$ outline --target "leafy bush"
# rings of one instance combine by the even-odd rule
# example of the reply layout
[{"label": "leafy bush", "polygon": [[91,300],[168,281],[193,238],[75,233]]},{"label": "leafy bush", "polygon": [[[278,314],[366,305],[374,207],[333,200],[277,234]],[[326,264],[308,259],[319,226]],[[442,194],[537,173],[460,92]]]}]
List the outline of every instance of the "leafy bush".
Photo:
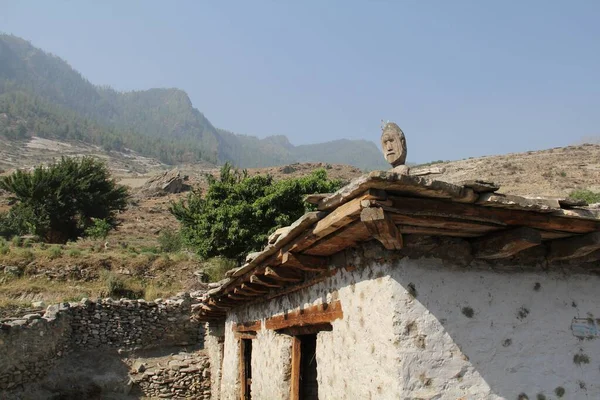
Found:
[{"label": "leafy bush", "polygon": [[165,252],[176,252],[180,250],[182,246],[182,241],[180,233],[169,228],[162,230],[158,238],[158,240],[161,250]]},{"label": "leafy bush", "polygon": [[9,253],[10,251],[10,250],[9,246],[5,243],[0,243],[0,255],[5,255]]},{"label": "leafy bush", "polygon": [[259,249],[267,240],[269,233],[280,227],[289,225],[305,213],[310,205],[303,202],[303,196],[308,194],[333,192],[342,185],[340,181],[328,179],[325,169],[318,170],[305,177],[283,180],[275,182],[271,176],[258,175],[250,177],[246,171],[241,172],[227,164],[222,167],[219,180],[207,175],[209,186],[204,199],[199,191],[194,191],[185,199],[171,205],[170,211],[182,224],[181,233],[186,243],[204,259],[220,256],[240,261],[246,253]]},{"label": "leafy bush", "polygon": [[587,204],[600,203],[600,192],[594,192],[590,190],[585,189],[582,189],[571,192],[571,193],[569,197],[574,199],[587,201],[585,202],[589,203]]},{"label": "leafy bush", "polygon": [[107,220],[103,219],[98,219],[93,221],[92,225],[88,227],[85,231],[85,235],[92,238],[97,239],[105,239],[110,231],[113,227]]},{"label": "leafy bush", "polygon": [[126,280],[121,277],[116,275],[113,273],[108,272],[103,276],[108,296],[111,297],[119,298],[123,297],[132,299],[141,298],[144,294],[144,290],[131,282]]},{"label": "leafy bush", "polygon": [[113,229],[117,224],[117,213],[125,209],[127,204],[128,194],[126,188],[117,185],[111,178],[105,164],[90,157],[85,157],[80,159],[62,158],[60,162],[52,164],[47,167],[39,166],[30,172],[20,170],[0,180],[0,188],[10,193],[15,204],[7,215],[9,226],[19,234],[32,233],[51,243],[65,243],[69,240],[74,240],[85,234],[86,230],[98,220],[105,220]]}]

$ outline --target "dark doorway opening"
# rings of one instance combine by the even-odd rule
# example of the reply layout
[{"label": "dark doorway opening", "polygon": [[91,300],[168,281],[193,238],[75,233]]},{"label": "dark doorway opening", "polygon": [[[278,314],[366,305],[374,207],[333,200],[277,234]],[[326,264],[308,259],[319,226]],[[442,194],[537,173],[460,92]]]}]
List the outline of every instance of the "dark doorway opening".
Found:
[{"label": "dark doorway opening", "polygon": [[252,339],[242,339],[241,342],[242,368],[241,374],[242,376],[242,400],[251,400],[252,371],[251,367],[252,351]]},{"label": "dark doorway opening", "polygon": [[318,400],[317,362],[316,357],[316,343],[317,335],[315,334],[297,336],[300,342],[300,365],[299,400]]}]

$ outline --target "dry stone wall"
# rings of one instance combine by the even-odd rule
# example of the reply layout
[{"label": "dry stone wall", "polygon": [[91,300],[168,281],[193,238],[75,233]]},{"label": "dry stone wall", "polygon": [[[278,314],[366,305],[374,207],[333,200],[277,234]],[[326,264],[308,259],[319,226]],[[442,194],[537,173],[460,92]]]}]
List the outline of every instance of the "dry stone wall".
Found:
[{"label": "dry stone wall", "polygon": [[165,364],[157,363],[153,365],[146,365],[144,364],[134,365],[134,372],[132,376],[133,383],[137,384],[144,396],[152,398],[179,398],[205,400],[211,400],[211,395],[210,370],[208,356],[198,353],[181,353],[170,357],[169,361]]},{"label": "dry stone wall", "polygon": [[[150,301],[120,299],[122,300],[103,299],[96,301],[85,299],[77,303],[67,303],[49,306],[44,314],[30,314],[23,317],[0,320],[0,399],[3,391],[42,380],[63,355],[79,351],[106,348],[114,351],[156,348],[167,346],[203,346],[204,325],[192,317],[193,299],[186,293],[174,299]],[[175,397],[181,393],[192,390],[199,399],[210,389],[209,373],[201,374],[207,363],[202,356],[200,360],[191,360],[184,366],[157,372],[138,382],[150,392]],[[192,382],[194,389],[181,389],[188,382]]]}]

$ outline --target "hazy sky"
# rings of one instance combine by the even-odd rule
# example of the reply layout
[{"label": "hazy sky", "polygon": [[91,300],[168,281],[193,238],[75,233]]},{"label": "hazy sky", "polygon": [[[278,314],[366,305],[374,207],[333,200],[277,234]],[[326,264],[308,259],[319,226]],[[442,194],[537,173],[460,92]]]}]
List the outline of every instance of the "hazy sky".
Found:
[{"label": "hazy sky", "polygon": [[262,137],[274,134],[286,134],[295,145],[344,138],[379,140],[381,119],[396,121],[406,133],[411,163],[547,148],[575,143],[585,136],[600,135],[600,0],[460,1],[244,1],[50,1],[0,0],[0,30],[20,36],[66,60],[94,84],[106,84],[120,90],[136,90],[154,87],[178,87],[188,92],[194,105],[217,127]]}]

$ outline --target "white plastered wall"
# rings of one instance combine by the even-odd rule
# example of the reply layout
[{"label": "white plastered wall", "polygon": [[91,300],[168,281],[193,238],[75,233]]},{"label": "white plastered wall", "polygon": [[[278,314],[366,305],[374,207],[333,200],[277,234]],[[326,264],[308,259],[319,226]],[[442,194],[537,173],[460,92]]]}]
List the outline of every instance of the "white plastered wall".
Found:
[{"label": "white plastered wall", "polygon": [[[479,268],[459,268],[437,259],[404,259],[388,264],[372,263],[351,272],[343,270],[325,282],[270,302],[243,307],[228,315],[225,329],[226,335],[221,399],[237,399],[239,391],[238,362],[238,341],[233,337],[232,326],[234,322],[261,320],[300,307],[337,300],[341,301],[344,317],[332,323],[333,331],[319,333],[317,340],[319,399],[517,399],[523,394],[530,398],[558,399],[556,394],[564,390],[563,399],[600,399],[600,339],[580,340],[572,334],[571,323],[574,317],[600,317],[600,301],[597,294],[600,278],[596,276],[538,272],[499,273]],[[291,339],[285,335],[262,330],[253,341],[253,399],[285,399],[289,397],[289,382]]]}]

